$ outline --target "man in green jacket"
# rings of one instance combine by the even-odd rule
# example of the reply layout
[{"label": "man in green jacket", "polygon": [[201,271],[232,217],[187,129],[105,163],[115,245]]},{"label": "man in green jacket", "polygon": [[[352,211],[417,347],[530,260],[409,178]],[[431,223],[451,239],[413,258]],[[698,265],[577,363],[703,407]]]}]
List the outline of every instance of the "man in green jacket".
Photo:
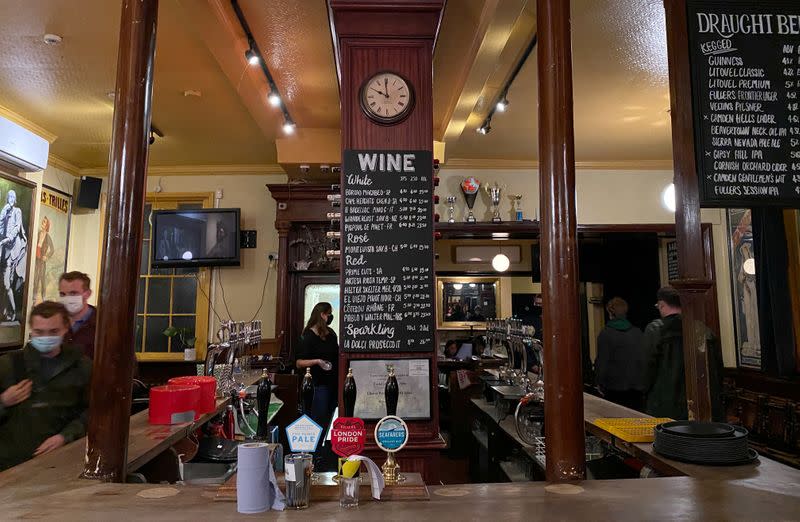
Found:
[{"label": "man in green jacket", "polygon": [[0,471],[14,466],[34,457],[54,450],[83,436],[86,430],[91,361],[83,355],[80,348],[62,343],[70,325],[68,312],[62,304],[47,300],[34,307],[30,314],[31,340],[23,349],[0,357]]},{"label": "man in green jacket", "polygon": [[[682,321],[680,296],[675,288],[667,286],[658,290],[657,297],[657,306],[661,318],[653,321],[646,328],[644,334],[646,365],[645,371],[646,413],[654,417],[665,417],[677,420],[686,420],[688,416],[684,359]],[[704,325],[697,323],[697,327],[701,334],[705,335],[708,354],[710,395],[713,419],[719,421],[725,420],[721,399],[721,385],[722,363],[716,338],[710,330]]]}]

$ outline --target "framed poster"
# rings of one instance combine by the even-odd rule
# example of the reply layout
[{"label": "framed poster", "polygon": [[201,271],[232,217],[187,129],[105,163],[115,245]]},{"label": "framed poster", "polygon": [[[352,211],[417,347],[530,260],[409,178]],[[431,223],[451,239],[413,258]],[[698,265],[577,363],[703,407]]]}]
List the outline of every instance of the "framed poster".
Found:
[{"label": "framed poster", "polygon": [[34,245],[30,248],[35,252],[35,260],[32,291],[33,295],[33,305],[49,300],[57,300],[59,296],[58,283],[60,275],[66,271],[71,215],[72,196],[47,186],[43,185],[40,191],[40,207]]},{"label": "framed poster", "polygon": [[24,335],[28,297],[29,278],[28,269],[30,265],[31,248],[29,248],[29,232],[35,209],[34,199],[36,188],[36,184],[17,176],[0,172],[0,272],[2,276],[0,288],[0,348],[18,347],[24,345]]},{"label": "framed poster", "polygon": [[747,209],[727,209],[730,256],[730,268],[734,307],[734,319],[737,359],[739,367],[761,369],[761,354],[756,276],[756,267],[753,250],[753,234],[751,222],[751,211]]},{"label": "framed poster", "polygon": [[406,420],[426,420],[431,418],[431,384],[429,359],[387,359],[371,360],[350,360],[349,365],[352,369],[357,388],[357,394],[354,412],[355,416],[367,420],[376,420],[386,416],[385,386],[387,378],[387,366],[393,365],[398,382],[399,392],[397,415]]}]

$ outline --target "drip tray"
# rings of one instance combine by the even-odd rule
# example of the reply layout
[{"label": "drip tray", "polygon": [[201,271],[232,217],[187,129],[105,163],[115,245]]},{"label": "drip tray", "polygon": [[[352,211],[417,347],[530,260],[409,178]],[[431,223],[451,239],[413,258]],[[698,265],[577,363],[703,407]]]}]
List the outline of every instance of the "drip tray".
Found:
[{"label": "drip tray", "polygon": [[521,398],[526,395],[526,391],[525,387],[521,386],[500,385],[496,386],[490,386],[494,391],[505,399],[517,399]]}]

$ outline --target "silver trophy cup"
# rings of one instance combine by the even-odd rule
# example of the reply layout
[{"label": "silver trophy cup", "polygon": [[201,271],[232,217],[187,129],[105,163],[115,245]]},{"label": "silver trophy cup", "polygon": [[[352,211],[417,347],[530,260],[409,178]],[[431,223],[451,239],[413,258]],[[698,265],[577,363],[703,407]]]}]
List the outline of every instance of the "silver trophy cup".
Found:
[{"label": "silver trophy cup", "polygon": [[499,208],[501,200],[501,195],[503,188],[496,182],[486,186],[486,190],[490,197],[492,210],[492,222],[498,223],[502,221]]},{"label": "silver trophy cup", "polygon": [[455,223],[455,204],[457,200],[456,196],[447,196],[446,201],[448,205],[448,218],[447,223]]}]

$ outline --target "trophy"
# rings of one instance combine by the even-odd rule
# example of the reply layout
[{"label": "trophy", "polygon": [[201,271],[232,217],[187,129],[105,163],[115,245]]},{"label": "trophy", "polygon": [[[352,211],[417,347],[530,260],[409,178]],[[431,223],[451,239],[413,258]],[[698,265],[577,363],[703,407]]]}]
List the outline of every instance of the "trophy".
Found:
[{"label": "trophy", "polygon": [[492,209],[492,222],[497,223],[502,222],[500,215],[499,207],[501,199],[501,194],[504,188],[496,182],[491,184],[486,186],[486,191],[490,197]]},{"label": "trophy", "polygon": [[445,199],[448,205],[448,223],[455,223],[455,211],[454,207],[456,200],[456,196],[449,196]]},{"label": "trophy", "polygon": [[477,222],[473,213],[473,209],[476,198],[480,188],[480,183],[475,177],[468,177],[461,181],[461,189],[464,195],[469,211],[466,222],[471,223]]},{"label": "trophy", "polygon": [[523,198],[522,194],[515,194],[512,196],[513,200],[513,205],[515,216],[515,220],[519,222],[523,222],[523,215],[521,199]]}]

